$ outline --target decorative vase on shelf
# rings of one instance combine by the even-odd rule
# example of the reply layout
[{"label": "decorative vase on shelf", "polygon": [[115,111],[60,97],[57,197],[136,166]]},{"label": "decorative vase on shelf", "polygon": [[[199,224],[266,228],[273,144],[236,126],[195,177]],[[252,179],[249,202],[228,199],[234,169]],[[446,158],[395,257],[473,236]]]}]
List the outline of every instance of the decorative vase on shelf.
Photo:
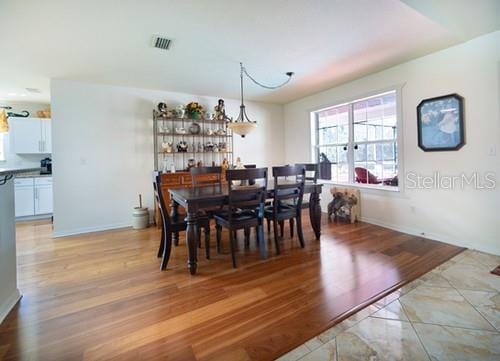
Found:
[{"label": "decorative vase on shelf", "polygon": [[184,118],[185,116],[185,110],[183,105],[178,105],[180,106],[177,106],[176,110],[176,114],[178,118]]},{"label": "decorative vase on shelf", "polygon": [[192,119],[196,120],[200,120],[201,118],[201,114],[198,112],[193,112],[189,114],[189,117]]}]

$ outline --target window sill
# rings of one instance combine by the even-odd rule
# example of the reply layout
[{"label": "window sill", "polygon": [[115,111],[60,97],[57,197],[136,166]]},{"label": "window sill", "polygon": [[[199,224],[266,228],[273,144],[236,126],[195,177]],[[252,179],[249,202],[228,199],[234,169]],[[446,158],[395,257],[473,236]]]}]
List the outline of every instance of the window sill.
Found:
[{"label": "window sill", "polygon": [[328,180],[324,180],[318,179],[318,182],[325,184],[328,184],[340,187],[350,188],[348,187],[356,188],[369,191],[378,192],[400,193],[400,187],[390,186],[365,185],[357,183],[339,183],[334,181]]}]

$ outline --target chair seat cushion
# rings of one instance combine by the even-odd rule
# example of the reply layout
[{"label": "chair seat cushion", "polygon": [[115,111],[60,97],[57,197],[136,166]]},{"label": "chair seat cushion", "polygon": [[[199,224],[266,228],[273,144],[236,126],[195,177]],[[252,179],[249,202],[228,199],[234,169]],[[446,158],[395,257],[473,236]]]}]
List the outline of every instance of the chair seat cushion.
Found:
[{"label": "chair seat cushion", "polygon": [[278,212],[275,216],[274,209],[271,207],[264,210],[264,218],[273,220],[271,219],[283,220],[293,218],[297,216],[297,211],[295,207],[282,207],[278,208]]},{"label": "chair seat cushion", "polygon": [[[258,213],[256,211],[252,210],[239,210],[237,211],[232,213],[232,221],[234,222],[238,222],[247,220],[251,219],[255,219],[258,217]],[[227,211],[220,212],[214,215],[217,220],[221,220],[228,221],[229,219],[229,211],[225,210]]]},{"label": "chair seat cushion", "polygon": [[[278,207],[278,213],[291,211],[295,210],[295,205],[286,203],[281,203]],[[274,211],[274,207],[272,204],[271,206],[267,206],[264,208],[264,212],[267,213],[273,213]]]}]

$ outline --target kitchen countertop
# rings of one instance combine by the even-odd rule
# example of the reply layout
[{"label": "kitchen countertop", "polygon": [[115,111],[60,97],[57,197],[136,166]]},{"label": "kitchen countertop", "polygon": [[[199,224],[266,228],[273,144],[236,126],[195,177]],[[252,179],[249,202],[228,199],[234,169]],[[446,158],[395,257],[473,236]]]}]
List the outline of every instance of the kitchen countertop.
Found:
[{"label": "kitchen countertop", "polygon": [[0,176],[15,175],[23,173],[36,172],[40,172],[41,168],[39,167],[10,167],[8,168],[0,168]]},{"label": "kitchen countertop", "polygon": [[31,178],[48,177],[52,177],[52,174],[41,174],[38,172],[28,172],[24,173],[24,172],[16,175],[16,178]]}]

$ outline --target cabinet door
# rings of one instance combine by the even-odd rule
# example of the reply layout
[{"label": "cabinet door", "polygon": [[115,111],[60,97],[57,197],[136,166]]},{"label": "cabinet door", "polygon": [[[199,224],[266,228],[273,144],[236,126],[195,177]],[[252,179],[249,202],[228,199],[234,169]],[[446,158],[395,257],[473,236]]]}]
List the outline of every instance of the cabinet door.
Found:
[{"label": "cabinet door", "polygon": [[10,118],[9,120],[12,125],[12,133],[14,149],[15,153],[24,154],[37,154],[42,153],[41,124],[39,118]]},{"label": "cabinet door", "polygon": [[51,119],[41,119],[40,122],[41,122],[42,136],[42,152],[47,154],[52,153],[52,147],[51,126]]},{"label": "cabinet door", "polygon": [[51,185],[40,185],[35,187],[35,215],[48,214],[53,212],[53,194]]},{"label": "cabinet door", "polygon": [[30,216],[34,216],[34,190],[33,186],[19,186],[21,187],[15,186],[15,216],[17,217]]}]

